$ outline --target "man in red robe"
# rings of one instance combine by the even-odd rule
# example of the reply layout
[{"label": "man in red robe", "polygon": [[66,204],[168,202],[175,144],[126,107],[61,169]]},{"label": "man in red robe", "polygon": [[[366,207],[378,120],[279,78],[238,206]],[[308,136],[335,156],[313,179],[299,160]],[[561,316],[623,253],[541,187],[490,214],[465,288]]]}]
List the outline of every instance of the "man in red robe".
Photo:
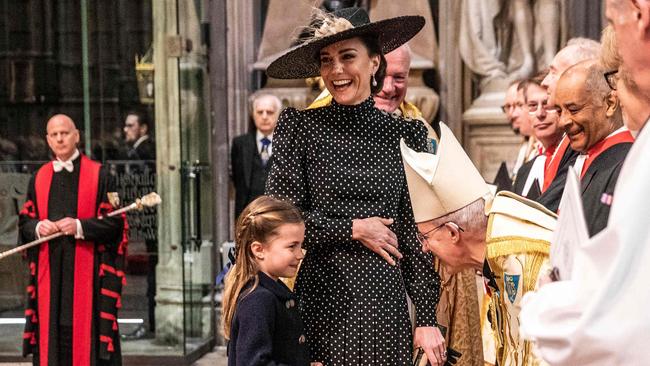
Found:
[{"label": "man in red robe", "polygon": [[52,117],[47,124],[47,141],[56,159],[40,167],[30,182],[26,203],[20,213],[19,227],[21,243],[58,233],[64,235],[29,250],[27,254],[30,272],[23,351],[24,356],[32,353],[34,366],[51,366],[122,365],[116,312],[121,305],[121,289],[125,278],[122,269],[126,241],[124,216],[99,218],[114,209],[108,200],[107,193],[115,191],[114,183],[109,178],[108,171],[99,164],[80,154],[77,148],[79,133],[73,121],[68,116],[60,114]]}]

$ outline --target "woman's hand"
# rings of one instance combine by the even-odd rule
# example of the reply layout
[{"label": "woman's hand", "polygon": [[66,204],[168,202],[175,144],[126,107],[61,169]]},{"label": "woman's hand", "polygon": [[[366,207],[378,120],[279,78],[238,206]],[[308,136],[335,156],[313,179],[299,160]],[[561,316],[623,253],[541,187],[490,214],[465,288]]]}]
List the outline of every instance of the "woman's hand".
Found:
[{"label": "woman's hand", "polygon": [[378,217],[371,217],[364,219],[354,219],[352,226],[352,239],[359,241],[365,246],[382,257],[390,264],[394,266],[396,263],[391,255],[400,259],[403,257],[397,248],[398,244],[396,235],[388,227],[395,220]]},{"label": "woman's hand", "polygon": [[429,362],[432,366],[439,365],[443,365],[447,358],[445,342],[440,331],[437,327],[417,327],[415,330],[413,343],[416,348],[419,347],[423,348]]},{"label": "woman's hand", "polygon": [[310,366],[322,366],[324,365],[320,362],[312,362],[311,361]]}]

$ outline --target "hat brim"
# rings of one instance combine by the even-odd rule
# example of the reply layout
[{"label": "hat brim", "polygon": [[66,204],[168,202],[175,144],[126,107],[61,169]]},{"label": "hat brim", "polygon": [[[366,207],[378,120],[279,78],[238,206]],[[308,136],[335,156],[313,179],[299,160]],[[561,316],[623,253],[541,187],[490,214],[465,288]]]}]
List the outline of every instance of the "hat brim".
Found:
[{"label": "hat brim", "polygon": [[377,35],[382,46],[382,53],[387,54],[413,38],[424,27],[425,19],[421,16],[402,16],[365,24],[328,36],[316,39],[293,48],[288,51],[270,64],[266,70],[267,76],[278,79],[297,79],[315,77],[320,75],[320,70],[318,54],[322,48],[339,41],[363,35]]}]

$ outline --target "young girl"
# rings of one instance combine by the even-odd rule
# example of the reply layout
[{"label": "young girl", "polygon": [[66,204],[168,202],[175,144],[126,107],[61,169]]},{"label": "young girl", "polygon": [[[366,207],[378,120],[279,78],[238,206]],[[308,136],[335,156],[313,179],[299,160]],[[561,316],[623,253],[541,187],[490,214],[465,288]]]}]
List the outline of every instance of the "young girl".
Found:
[{"label": "young girl", "polygon": [[[222,317],[224,334],[228,341],[228,366],[266,365],[310,365],[306,337],[297,307],[297,302],[292,292],[280,281],[278,277],[291,277],[295,275],[303,254],[301,248],[304,238],[305,226],[300,212],[290,203],[265,196],[261,196],[249,204],[239,217],[236,228],[236,260],[225,280]],[[319,362],[310,366],[322,366]]]}]

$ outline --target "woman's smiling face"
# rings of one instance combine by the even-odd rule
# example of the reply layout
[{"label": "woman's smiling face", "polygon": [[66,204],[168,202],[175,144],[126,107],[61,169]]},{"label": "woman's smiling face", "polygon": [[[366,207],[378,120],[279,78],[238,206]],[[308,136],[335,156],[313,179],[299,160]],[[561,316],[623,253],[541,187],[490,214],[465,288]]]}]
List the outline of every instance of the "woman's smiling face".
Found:
[{"label": "woman's smiling face", "polygon": [[380,55],[369,56],[368,50],[359,37],[343,40],[325,47],[320,52],[320,72],[327,88],[337,103],[345,105],[355,105],[361,103],[371,95],[371,89],[370,80],[379,67],[380,61]]}]

